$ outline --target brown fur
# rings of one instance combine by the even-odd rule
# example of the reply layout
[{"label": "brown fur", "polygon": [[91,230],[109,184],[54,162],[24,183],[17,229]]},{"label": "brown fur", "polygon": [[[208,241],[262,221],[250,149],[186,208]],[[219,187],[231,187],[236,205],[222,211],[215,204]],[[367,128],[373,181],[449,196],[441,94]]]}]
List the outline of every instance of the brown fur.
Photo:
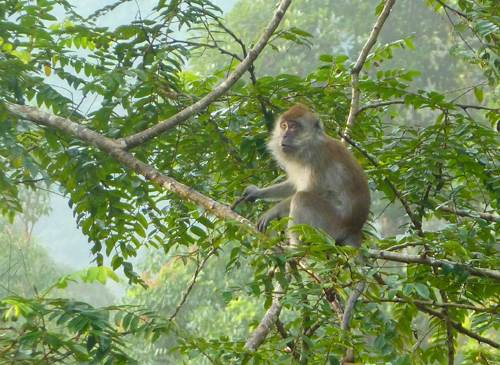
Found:
[{"label": "brown fur", "polygon": [[[263,189],[249,187],[245,192],[248,200],[263,199],[283,200],[259,218],[258,228],[264,231],[270,220],[289,216],[293,218],[289,225],[307,224],[324,230],[341,245],[360,246],[362,239],[362,228],[368,217],[370,205],[370,192],[363,169],[353,155],[340,141],[326,135],[318,116],[302,105],[295,105],[283,114],[277,122],[268,144],[269,150],[287,172],[287,182]],[[296,235],[291,234],[292,245],[300,243]],[[297,125],[295,129],[291,128],[290,123]],[[285,120],[286,130],[282,125]]]}]

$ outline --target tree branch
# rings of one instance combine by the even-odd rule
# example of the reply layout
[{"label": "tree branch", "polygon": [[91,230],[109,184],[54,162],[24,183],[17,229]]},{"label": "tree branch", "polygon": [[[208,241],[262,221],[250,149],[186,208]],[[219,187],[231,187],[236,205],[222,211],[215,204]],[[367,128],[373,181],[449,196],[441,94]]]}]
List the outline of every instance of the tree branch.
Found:
[{"label": "tree branch", "polygon": [[483,219],[487,221],[495,222],[499,222],[500,221],[500,217],[498,216],[485,213],[477,212],[469,212],[461,211],[451,207],[447,206],[443,206],[438,209],[441,210],[441,211],[457,215],[457,216],[475,218],[479,218]]},{"label": "tree branch", "polygon": [[181,300],[170,317],[169,317],[168,321],[172,321],[176,316],[186,301],[188,296],[192,290],[196,282],[198,276],[208,259],[217,251],[217,247],[213,247],[209,253],[207,255],[197,267],[194,274],[192,279],[182,297]]},{"label": "tree branch", "polygon": [[447,302],[446,303],[440,302],[430,301],[426,301],[410,298],[412,299],[398,298],[389,299],[383,298],[379,298],[375,300],[363,299],[363,303],[375,303],[379,302],[394,303],[410,304],[412,303],[420,305],[431,306],[442,308],[451,308],[464,309],[477,312],[497,314],[498,312],[497,307],[493,308],[479,307],[463,304]]},{"label": "tree branch", "polygon": [[138,159],[128,152],[123,149],[124,146],[117,141],[105,137],[85,127],[70,120],[47,113],[33,107],[7,103],[5,103],[7,110],[11,113],[36,124],[46,126],[52,129],[64,132],[79,140],[97,148],[113,157],[120,163],[130,168],[138,174],[170,191],[203,207],[220,218],[226,219],[230,218],[240,222],[256,230],[254,224],[245,218],[233,212],[230,207],[221,204],[214,200],[203,195],[191,188],[162,173]]},{"label": "tree branch", "polygon": [[125,149],[130,149],[152,139],[192,117],[207,107],[232,87],[252,65],[267,44],[270,38],[280,23],[292,0],[282,0],[278,9],[259,40],[245,58],[228,77],[228,78],[206,96],[200,100],[184,109],[169,119],[160,122],[156,125],[148,129],[131,136],[120,139],[119,142],[123,145]]},{"label": "tree branch", "polygon": [[[500,348],[500,343],[495,342],[488,338],[479,335],[463,327],[460,323],[450,319],[451,326],[461,333],[476,340],[481,343],[485,343],[495,348]],[[446,316],[442,313],[426,307],[426,306],[416,304],[420,310],[425,312],[431,315],[439,318],[444,321],[446,321]]]},{"label": "tree branch", "polygon": [[402,254],[389,251],[369,249],[368,250],[371,259],[382,259],[390,261],[412,264],[422,264],[434,267],[442,267],[447,265],[454,266],[460,266],[467,270],[472,276],[484,277],[500,281],[500,271],[483,268],[475,268],[469,265],[453,262],[448,260],[438,259],[426,256]]},{"label": "tree branch", "polygon": [[383,102],[372,104],[366,105],[358,109],[356,116],[365,111],[369,109],[372,109],[385,106],[401,104],[405,104],[405,101],[403,100],[395,100],[393,101]]},{"label": "tree branch", "polygon": [[260,347],[271,330],[278,320],[282,307],[280,300],[284,296],[284,291],[280,284],[276,281],[275,290],[273,294],[273,299],[271,307],[267,311],[262,320],[257,328],[249,337],[244,347],[246,349],[254,352]]},{"label": "tree branch", "polygon": [[[465,328],[459,323],[450,319],[450,324],[459,332],[467,336],[475,339],[479,342],[485,343],[495,348],[500,348],[500,344],[489,339],[481,336]],[[444,315],[440,312],[436,311],[425,306],[425,305],[414,302],[418,309],[429,314],[437,317],[445,321],[446,319]],[[380,285],[387,285],[386,283],[380,275],[380,274],[376,273],[373,277],[375,278]],[[403,300],[402,295],[398,293],[397,297]]]},{"label": "tree branch", "polygon": [[371,49],[375,44],[379,34],[385,22],[388,17],[395,2],[395,0],[387,0],[383,10],[382,11],[373,28],[369,38],[363,47],[357,60],[351,71],[351,81],[352,93],[350,110],[344,135],[348,135],[349,129],[353,127],[355,123],[359,108],[360,100],[359,79],[359,75]]},{"label": "tree branch", "polygon": [[448,9],[453,12],[457,15],[469,21],[470,20],[468,16],[465,14],[451,7],[442,1],[440,0],[436,0],[439,4],[443,6],[443,8]]},{"label": "tree branch", "polygon": [[[405,210],[411,222],[415,227],[420,237],[423,237],[423,233],[422,226],[421,222],[415,219],[413,211],[411,209],[406,197],[401,194],[401,193],[390,179],[387,176],[384,180],[390,187],[393,192],[394,192],[395,196],[400,202]],[[380,165],[367,151],[360,147],[345,134],[344,134],[342,138],[343,140],[351,145],[359,151],[375,167],[379,167]]]},{"label": "tree branch", "polygon": [[232,53],[228,51],[227,51],[216,44],[200,43],[196,42],[179,40],[172,38],[172,42],[167,42],[167,44],[171,44],[176,43],[184,44],[188,46],[203,48],[208,48],[215,49],[219,50],[221,54],[225,54],[241,62],[243,61],[236,53]]}]

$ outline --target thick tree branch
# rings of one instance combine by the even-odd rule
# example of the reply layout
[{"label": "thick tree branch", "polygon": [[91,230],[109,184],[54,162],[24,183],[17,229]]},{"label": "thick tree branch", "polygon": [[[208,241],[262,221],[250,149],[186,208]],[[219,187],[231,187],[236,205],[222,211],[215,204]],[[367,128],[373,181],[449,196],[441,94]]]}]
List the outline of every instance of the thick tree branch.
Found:
[{"label": "thick tree branch", "polygon": [[272,304],[264,316],[256,330],[250,335],[244,347],[246,349],[254,352],[260,347],[271,330],[277,322],[282,308],[280,301],[284,294],[284,292],[280,284],[276,281],[275,290],[273,294],[273,299]]},{"label": "thick tree branch", "polygon": [[228,78],[206,96],[197,102],[191,105],[172,117],[163,121],[148,129],[131,136],[123,138],[120,141],[127,150],[152,139],[183,122],[202,111],[232,87],[252,65],[267,44],[270,38],[280,23],[292,0],[282,0],[278,9],[259,40],[245,58],[228,77]]},{"label": "thick tree branch", "polygon": [[485,277],[499,281],[500,281],[500,271],[483,268],[475,268],[469,265],[463,264],[441,259],[435,259],[428,256],[412,255],[397,253],[389,251],[368,249],[371,259],[380,259],[397,262],[412,264],[421,264],[433,267],[441,267],[449,265],[452,266],[460,266],[467,270],[472,276]]},{"label": "thick tree branch", "polygon": [[349,129],[354,126],[360,105],[360,95],[361,93],[359,87],[359,73],[361,72],[362,68],[365,63],[370,51],[376,42],[379,34],[385,22],[388,17],[395,2],[395,0],[387,0],[383,10],[382,11],[373,28],[369,38],[363,47],[357,60],[351,71],[351,79],[352,95],[349,115],[347,121],[347,127],[343,134],[348,135]]},{"label": "thick tree branch", "polygon": [[128,152],[123,149],[124,146],[114,140],[105,137],[85,127],[70,120],[47,113],[33,107],[7,103],[5,105],[9,112],[22,118],[33,122],[68,134],[79,140],[97,148],[113,157],[120,163],[130,168],[147,179],[184,198],[189,200],[203,207],[220,218],[226,219],[230,218],[240,222],[250,227],[254,227],[253,223],[232,211],[229,206],[225,206],[203,195],[187,186],[180,183],[168,176],[163,174],[152,167],[141,161]]}]

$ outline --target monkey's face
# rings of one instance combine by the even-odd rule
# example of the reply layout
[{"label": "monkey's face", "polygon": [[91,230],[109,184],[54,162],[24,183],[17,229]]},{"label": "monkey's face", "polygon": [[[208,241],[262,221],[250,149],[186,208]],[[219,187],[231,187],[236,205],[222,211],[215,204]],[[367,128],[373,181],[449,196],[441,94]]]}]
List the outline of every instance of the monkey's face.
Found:
[{"label": "monkey's face", "polygon": [[311,147],[321,142],[325,137],[322,125],[317,115],[310,112],[305,106],[298,104],[282,114],[275,126],[268,144],[270,150],[278,161],[282,164],[286,161],[290,162],[292,160],[297,162],[307,156]]},{"label": "monkey's face", "polygon": [[296,121],[291,121],[283,120],[279,122],[280,145],[281,151],[284,153],[288,153],[293,152],[296,147],[298,137],[300,136],[302,128],[301,124]]}]

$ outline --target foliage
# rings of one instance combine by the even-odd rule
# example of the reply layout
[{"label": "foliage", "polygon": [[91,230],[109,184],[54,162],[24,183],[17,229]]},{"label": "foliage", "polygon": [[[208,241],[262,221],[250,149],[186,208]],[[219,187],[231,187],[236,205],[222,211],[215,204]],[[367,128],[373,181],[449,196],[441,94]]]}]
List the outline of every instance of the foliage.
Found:
[{"label": "foliage", "polygon": [[[201,344],[208,340],[212,346],[230,349],[233,345],[231,339],[243,339],[248,336],[250,324],[256,323],[262,316],[264,311],[259,296],[247,296],[253,293],[253,289],[245,285],[252,274],[250,267],[244,264],[238,269],[230,269],[230,275],[220,268],[222,262],[228,262],[237,250],[226,250],[215,253],[218,259],[206,261],[202,271],[196,277],[196,272],[204,260],[200,251],[180,252],[171,258],[152,249],[144,263],[147,267],[142,275],[148,285],[148,289],[139,288],[129,291],[128,300],[135,304],[155,309],[158,313],[163,313],[169,318],[174,318],[179,330],[174,334],[163,336],[153,343],[145,339],[134,345],[136,357],[141,364],[160,362],[181,363],[184,356],[172,349],[179,348],[191,359],[202,360],[202,349],[206,349],[206,345],[201,349],[192,342]],[[190,341],[182,341],[183,346],[179,346],[178,337],[183,329]],[[182,298],[189,293],[189,300],[181,307]],[[189,289],[194,277],[197,285]],[[154,362],[151,356],[152,351],[156,354]],[[214,352],[216,357],[223,353]]]},{"label": "foliage", "polygon": [[28,299],[17,296],[11,296],[3,300],[0,305],[3,321],[12,325],[4,330],[0,341],[3,349],[0,356],[2,362],[25,364],[81,362],[94,363],[114,363],[119,364],[136,363],[126,352],[127,343],[123,340],[125,336],[131,333],[137,336],[143,336],[155,339],[165,330],[164,325],[154,326],[155,314],[133,307],[109,307],[96,309],[86,303],[66,299],[52,298],[44,298]]},{"label": "foliage", "polygon": [[[499,361],[497,336],[499,292],[497,282],[500,254],[497,242],[500,220],[496,214],[500,201],[497,127],[499,119],[495,89],[498,82],[498,8],[493,1],[459,1],[456,9],[439,1],[429,1],[429,9],[460,16],[453,29],[464,39],[450,50],[471,64],[460,63],[454,70],[481,68],[483,76],[471,71],[472,79],[453,74],[453,89],[442,91],[415,85],[419,78],[433,79],[419,69],[411,69],[395,54],[427,54],[418,47],[419,36],[400,32],[389,42],[377,45],[367,57],[359,83],[362,99],[348,142],[365,169],[374,195],[373,218],[362,253],[367,258],[363,275],[354,249],[335,246],[331,238],[308,227],[298,227],[309,245],[292,252],[275,250],[283,235],[270,238],[254,233],[245,223],[238,223],[215,209],[216,202],[234,202],[246,185],[280,181],[283,177],[264,148],[275,114],[300,101],[320,112],[329,134],[340,136],[354,101],[351,95],[352,64],[358,57],[353,48],[325,47],[321,38],[329,32],[330,8],[324,6],[316,23],[313,13],[306,13],[310,28],[302,29],[290,16],[276,32],[270,48],[298,59],[305,45],[316,49],[316,58],[301,69],[278,74],[260,68],[277,57],[266,52],[249,69],[249,82],[241,78],[226,94],[204,107],[186,121],[130,147],[127,138],[173,119],[179,111],[193,110],[249,53],[257,34],[236,35],[215,5],[205,0],[159,1],[153,11],[154,18],[140,18],[114,29],[95,26],[98,19],[126,5],[126,0],[105,7],[86,18],[77,15],[67,0],[40,0],[35,4],[10,0],[0,3],[0,155],[0,210],[12,219],[22,208],[18,201],[20,183],[34,190],[41,181],[48,187],[56,183],[69,198],[79,227],[88,237],[98,266],[60,281],[60,286],[79,276],[91,281],[114,277],[114,270],[122,268],[132,284],[151,287],[147,293],[135,286],[131,299],[150,307],[94,307],[65,299],[9,297],[1,303],[2,318],[10,323],[3,338],[3,360],[22,363],[79,361],[98,363],[156,362],[151,351],[125,350],[132,335],[146,340],[145,350],[156,348],[163,359],[204,363],[337,363],[352,343],[357,358],[364,363],[418,364],[481,363]],[[278,303],[285,309],[262,345],[254,353],[244,346],[247,336],[254,333],[263,312]],[[344,306],[355,282],[366,281],[368,290],[357,304],[350,334],[339,330],[339,308]],[[338,39],[364,39],[382,8],[362,1],[351,3],[345,18],[368,12],[369,20]],[[153,184],[159,173],[144,174],[138,163],[124,163],[133,157],[192,189],[178,196],[173,183]],[[128,261],[144,246],[176,257],[150,256],[142,278]],[[223,54],[224,62],[214,59],[201,76],[186,67],[209,48]],[[385,210],[399,209],[399,234],[384,229]],[[253,218],[268,204],[238,204],[234,212]],[[33,109],[23,114],[12,112],[11,104],[30,104],[64,119],[55,119]],[[385,253],[395,253],[398,260],[373,260]],[[409,123],[401,117],[411,113],[424,124]],[[271,16],[253,9],[262,26]],[[297,12],[315,2],[304,0],[289,12]],[[104,146],[112,140],[122,147],[108,151]],[[111,270],[103,266],[104,256],[111,256]],[[179,34],[189,29],[193,32],[188,42]],[[61,79],[71,94],[53,85]],[[56,11],[66,11],[65,20],[54,16]],[[281,233],[284,221],[272,226]],[[205,197],[192,198],[195,190]],[[471,31],[478,45],[469,41]],[[171,347],[178,353],[166,354]]]}]

